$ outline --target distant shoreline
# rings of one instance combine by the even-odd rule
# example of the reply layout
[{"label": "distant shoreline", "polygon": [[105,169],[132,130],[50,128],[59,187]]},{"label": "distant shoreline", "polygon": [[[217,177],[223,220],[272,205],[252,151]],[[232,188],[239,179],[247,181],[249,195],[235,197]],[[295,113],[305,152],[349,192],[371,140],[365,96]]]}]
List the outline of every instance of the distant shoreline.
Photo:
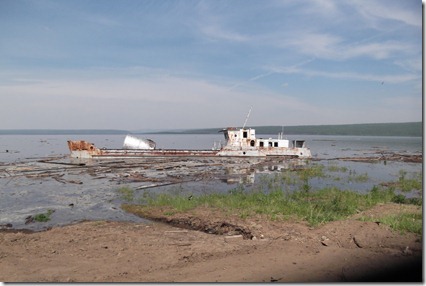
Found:
[{"label": "distant shoreline", "polygon": [[[360,136],[390,136],[413,137],[423,137],[423,126],[422,122],[408,122],[406,123],[382,123],[360,124],[328,125],[315,125],[293,126],[254,126],[249,128],[255,128],[257,134],[276,134],[283,131],[288,135],[337,135]],[[192,129],[146,131],[142,130],[136,131],[109,129],[6,129],[0,130],[0,135],[108,135],[131,134],[216,134],[224,128],[216,128]]]},{"label": "distant shoreline", "polygon": [[93,129],[8,129],[6,130],[0,130],[0,135],[105,135],[124,134],[128,134],[132,132],[123,130],[115,130]]}]

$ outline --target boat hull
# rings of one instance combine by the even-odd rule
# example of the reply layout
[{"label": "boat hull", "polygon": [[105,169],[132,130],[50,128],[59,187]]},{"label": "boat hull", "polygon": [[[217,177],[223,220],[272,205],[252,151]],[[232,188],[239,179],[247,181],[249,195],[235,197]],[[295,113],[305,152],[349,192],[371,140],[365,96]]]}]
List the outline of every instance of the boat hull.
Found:
[{"label": "boat hull", "polygon": [[219,150],[198,150],[176,149],[100,149],[86,141],[68,141],[68,145],[71,153],[71,158],[81,158],[85,159],[94,158],[126,158],[149,157],[214,157],[218,156],[225,157],[255,157],[278,156],[282,156],[296,158],[310,158],[311,156],[309,149],[305,148],[251,148],[247,149],[235,148],[223,148]]},{"label": "boat hull", "polygon": [[265,147],[267,148],[248,148],[250,149],[233,148],[229,149],[225,148],[219,151],[217,155],[219,156],[248,157],[255,157],[276,156],[282,156],[298,158],[311,158],[311,151],[307,148],[291,148],[285,147],[271,148]]}]

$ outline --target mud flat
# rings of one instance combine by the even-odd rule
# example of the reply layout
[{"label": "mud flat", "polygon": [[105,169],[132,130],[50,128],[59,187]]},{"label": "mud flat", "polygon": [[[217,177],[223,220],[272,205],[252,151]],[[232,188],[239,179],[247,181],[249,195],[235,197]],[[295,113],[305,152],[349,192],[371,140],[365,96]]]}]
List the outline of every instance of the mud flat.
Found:
[{"label": "mud flat", "polygon": [[[89,221],[63,227],[55,227],[46,231],[30,233],[19,231],[0,231],[0,280],[7,282],[280,282],[348,282],[385,281],[422,282],[422,246],[421,237],[411,234],[401,234],[377,223],[357,221],[355,216],[343,221],[332,222],[317,228],[311,228],[301,223],[275,222],[256,217],[244,220],[233,217],[224,217],[218,212],[213,213],[200,211],[190,216],[200,219],[200,224],[211,225],[215,222],[224,222],[251,231],[252,239],[247,239],[230,229],[221,235],[172,226],[164,223],[154,222],[148,224],[99,221]],[[375,215],[384,213],[406,211],[399,205],[380,205],[360,215]],[[189,216],[180,216],[179,221],[190,220]]]},{"label": "mud flat", "polygon": [[[123,186],[128,186],[133,189],[142,191],[154,189],[159,192],[158,187],[192,184],[196,188],[209,184],[213,184],[215,188],[219,186],[223,189],[231,188],[233,184],[253,181],[256,172],[268,172],[278,165],[283,168],[299,168],[307,163],[303,160],[288,160],[278,161],[268,158],[255,159],[233,158],[158,158],[110,160],[73,160],[66,157],[60,158],[36,158],[27,162],[5,163],[0,164],[0,193],[2,197],[0,204],[0,228],[40,230],[59,225],[64,225],[84,220],[97,220],[102,219],[140,222],[147,221],[121,210],[117,190]],[[51,220],[43,224],[28,224],[27,218],[50,210],[55,210]]]}]

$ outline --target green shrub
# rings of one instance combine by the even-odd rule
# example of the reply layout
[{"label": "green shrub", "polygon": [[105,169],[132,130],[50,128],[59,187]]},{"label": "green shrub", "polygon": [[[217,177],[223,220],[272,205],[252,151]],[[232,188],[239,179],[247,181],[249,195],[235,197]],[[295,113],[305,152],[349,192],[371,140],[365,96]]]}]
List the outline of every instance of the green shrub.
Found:
[{"label": "green shrub", "polygon": [[50,209],[45,213],[42,213],[34,215],[34,220],[38,222],[46,222],[50,220],[51,218],[51,214],[55,211]]}]

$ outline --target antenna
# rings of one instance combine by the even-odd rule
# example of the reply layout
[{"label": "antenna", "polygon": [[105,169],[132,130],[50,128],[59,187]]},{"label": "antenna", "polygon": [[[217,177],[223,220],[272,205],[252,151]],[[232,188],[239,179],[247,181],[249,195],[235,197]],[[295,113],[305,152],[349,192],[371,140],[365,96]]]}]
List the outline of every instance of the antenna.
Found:
[{"label": "antenna", "polygon": [[243,127],[243,130],[245,128],[246,124],[251,112],[252,108],[251,106],[250,109],[245,120]]}]

